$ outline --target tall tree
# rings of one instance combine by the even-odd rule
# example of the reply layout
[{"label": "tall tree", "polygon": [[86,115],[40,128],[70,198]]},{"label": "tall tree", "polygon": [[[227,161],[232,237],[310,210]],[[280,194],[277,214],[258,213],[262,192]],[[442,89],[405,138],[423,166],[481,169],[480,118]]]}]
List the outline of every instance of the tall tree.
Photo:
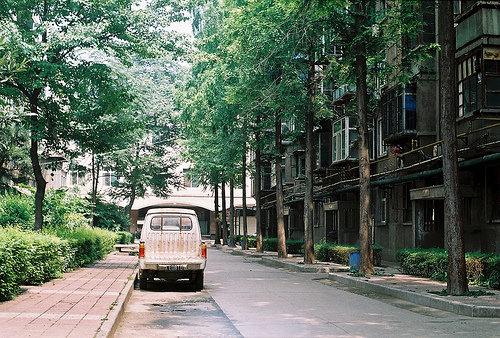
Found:
[{"label": "tall tree", "polygon": [[276,182],[276,203],[277,225],[277,233],[278,237],[277,250],[279,259],[287,257],[286,242],[284,218],[284,196],[283,183],[282,160],[283,153],[282,146],[282,135],[281,128],[282,124],[279,112],[278,110],[275,119],[275,160]]},{"label": "tall tree", "polygon": [[[356,45],[356,55],[355,59],[356,71],[356,102],[358,114],[358,133],[360,185],[360,227],[359,231],[361,248],[359,269],[362,274],[371,274],[375,273],[373,261],[373,249],[371,241],[372,236],[371,211],[370,164],[369,147],[368,112],[367,66],[366,55],[367,51],[364,39],[359,39]],[[359,38],[363,34],[367,24],[368,10],[366,0],[360,0],[356,3],[355,12],[355,33]]]},{"label": "tall tree", "polygon": [[248,231],[247,208],[247,195],[246,197],[247,191],[246,183],[247,177],[247,159],[246,142],[244,142],[244,146],[242,162],[242,177],[241,181],[242,189],[242,215],[243,233],[243,237],[242,250],[248,250]]},{"label": "tall tree", "polygon": [[[35,229],[41,229],[43,222],[42,208],[46,184],[40,160],[41,145],[45,152],[59,152],[69,144],[68,129],[72,128],[74,105],[78,103],[78,98],[85,89],[80,86],[85,79],[92,80],[91,69],[100,64],[102,70],[110,67],[104,57],[113,57],[123,62],[127,62],[128,56],[133,53],[151,56],[165,50],[178,48],[174,40],[169,37],[162,26],[165,21],[154,19],[165,13],[156,1],[149,3],[156,8],[134,9],[136,1],[130,0],[102,2],[98,0],[81,1],[77,0],[58,0],[54,1],[38,0],[20,0],[15,2],[3,1],[0,5],[0,16],[3,21],[3,25],[9,33],[8,38],[19,51],[20,56],[29,60],[24,73],[1,84],[1,92],[16,102],[22,102],[30,113],[31,142],[30,147],[30,156],[36,184],[35,203]],[[91,53],[98,50],[101,57]],[[159,3],[165,7],[166,3]]]},{"label": "tall tree", "polygon": [[217,183],[214,187],[214,196],[215,216],[215,240],[214,244],[218,244],[216,245],[222,244],[220,243],[221,235],[221,222],[219,216],[219,187]]},{"label": "tall tree", "polygon": [[151,192],[160,197],[167,197],[171,192],[172,188],[180,186],[180,178],[174,173],[178,163],[177,157],[179,150],[176,142],[181,131],[173,114],[174,108],[174,94],[176,87],[181,86],[184,80],[185,69],[169,56],[156,59],[135,59],[132,67],[128,69],[128,78],[129,86],[137,93],[128,114],[133,114],[138,126],[129,136],[124,151],[114,151],[105,156],[105,166],[116,174],[118,178],[111,187],[109,192],[111,196],[118,200],[129,200],[125,210],[129,214],[135,199],[144,197],[147,193]]},{"label": "tall tree", "polygon": [[439,54],[440,103],[441,123],[440,127],[442,139],[443,165],[445,227],[448,255],[447,290],[449,294],[461,294],[468,291],[468,286],[466,270],[463,225],[460,209],[460,198],[458,172],[457,140],[456,133],[457,100],[455,75],[456,71],[455,60],[455,35],[453,3],[449,1],[437,1],[439,18],[438,22],[439,42],[441,48]]}]

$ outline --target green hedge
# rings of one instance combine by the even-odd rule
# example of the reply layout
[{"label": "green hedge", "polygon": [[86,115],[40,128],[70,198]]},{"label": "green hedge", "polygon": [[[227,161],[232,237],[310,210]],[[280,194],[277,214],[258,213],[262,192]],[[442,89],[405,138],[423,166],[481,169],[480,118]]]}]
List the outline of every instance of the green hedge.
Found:
[{"label": "green hedge", "polygon": [[79,267],[89,264],[95,261],[103,259],[106,255],[114,250],[114,244],[119,243],[120,237],[117,233],[98,228],[79,228],[71,230],[67,228],[61,227],[55,230],[54,234],[59,237],[68,241],[69,245],[76,251],[73,259],[70,263],[69,268],[73,269]]},{"label": "green hedge", "polygon": [[60,277],[62,272],[66,270],[71,260],[74,256],[74,251],[67,242],[55,236],[47,235],[19,230],[12,228],[0,228],[0,300],[6,300],[11,299],[18,294],[20,285],[38,285],[57,277]]},{"label": "green hedge", "polygon": [[[350,265],[350,251],[359,251],[361,247],[353,245],[345,245],[322,242],[323,243],[315,244],[315,258],[317,261],[328,262],[332,262],[344,265]],[[382,246],[373,245],[374,265],[380,265]]]},{"label": "green hedge", "polygon": [[117,231],[118,239],[118,240],[116,244],[130,244],[134,242],[135,238],[135,234],[127,231],[119,231],[118,233]]},{"label": "green hedge", "polygon": [[[290,254],[298,254],[303,253],[303,241],[298,240],[286,239],[287,253]],[[278,239],[276,238],[263,238],[263,251],[272,251],[277,252]],[[256,248],[256,237],[247,237],[248,243],[249,248]],[[235,243],[240,244],[243,239],[243,235],[235,235]]]},{"label": "green hedge", "polygon": [[[402,272],[406,274],[416,275],[446,282],[447,278],[448,255],[446,250],[442,249],[424,249],[416,248],[414,249],[407,249],[396,252],[396,260],[400,263]],[[500,255],[490,254],[466,253],[466,263],[467,277],[470,284],[481,285],[496,289],[500,289]]]},{"label": "green hedge", "polygon": [[20,285],[38,285],[50,280],[61,276],[62,272],[86,265],[102,258],[114,249],[114,244],[118,242],[120,238],[118,234],[105,230],[94,228],[80,228],[72,230],[65,228],[53,229],[44,233],[39,232],[25,231],[15,228],[0,228],[0,301],[12,299],[18,294]]},{"label": "green hedge", "polygon": [[23,195],[13,192],[6,195],[0,195],[0,226],[6,227],[7,226],[15,226],[27,230],[32,230],[34,222],[34,207],[33,198],[29,196]]},{"label": "green hedge", "polygon": [[[286,239],[287,253],[290,254],[298,254],[303,253],[303,241],[298,240]],[[278,239],[276,238],[263,238],[263,250],[266,251],[272,251],[276,252],[277,250],[278,243]]]}]

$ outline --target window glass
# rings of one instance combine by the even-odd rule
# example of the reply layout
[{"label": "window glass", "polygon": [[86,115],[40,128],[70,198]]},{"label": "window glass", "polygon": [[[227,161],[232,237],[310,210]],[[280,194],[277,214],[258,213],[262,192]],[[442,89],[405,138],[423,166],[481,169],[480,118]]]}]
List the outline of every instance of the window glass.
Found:
[{"label": "window glass", "polygon": [[470,95],[470,99],[471,109],[470,107],[471,112],[475,111],[477,108],[477,82],[474,80],[477,78],[473,77],[472,76],[471,81]]},{"label": "window glass", "polygon": [[494,73],[497,71],[496,66],[498,62],[499,61],[489,60],[484,60],[485,72],[488,73]]},{"label": "window glass", "polygon": [[468,79],[464,81],[464,114],[466,114],[470,113],[470,97],[469,99],[470,91],[470,86],[469,81]]},{"label": "window glass", "polygon": [[182,231],[188,231],[192,229],[192,219],[188,217],[182,217],[181,220],[181,227]]},{"label": "window glass", "polygon": [[488,93],[486,94],[487,106],[490,107],[500,107],[500,94],[498,93]]},{"label": "window glass", "polygon": [[[497,77],[489,76],[487,77],[486,78],[486,85],[487,91],[500,91],[500,77]],[[499,94],[500,96],[500,93]]]},{"label": "window glass", "polygon": [[163,225],[162,230],[179,230],[179,226],[180,218],[179,216],[170,216],[166,217],[163,217]]},{"label": "window glass", "polygon": [[150,226],[151,230],[159,231],[161,228],[162,221],[161,217],[156,216],[158,217],[153,217],[151,221],[151,225]]},{"label": "window glass", "polygon": [[173,215],[160,215],[154,216],[151,220],[150,228],[154,231],[190,231],[193,226],[191,217],[187,216]]}]

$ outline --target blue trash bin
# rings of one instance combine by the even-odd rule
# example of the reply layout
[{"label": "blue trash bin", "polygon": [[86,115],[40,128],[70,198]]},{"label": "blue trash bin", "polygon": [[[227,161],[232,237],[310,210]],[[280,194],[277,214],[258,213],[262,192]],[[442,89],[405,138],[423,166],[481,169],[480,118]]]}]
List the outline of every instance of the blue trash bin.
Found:
[{"label": "blue trash bin", "polygon": [[359,270],[360,254],[360,252],[358,251],[350,251],[349,254],[350,268],[353,269]]}]

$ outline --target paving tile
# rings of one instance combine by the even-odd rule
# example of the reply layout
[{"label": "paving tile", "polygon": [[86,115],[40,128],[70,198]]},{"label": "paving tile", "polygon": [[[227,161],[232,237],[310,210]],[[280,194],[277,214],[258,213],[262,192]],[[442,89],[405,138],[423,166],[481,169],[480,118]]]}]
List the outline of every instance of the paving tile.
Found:
[{"label": "paving tile", "polygon": [[135,269],[137,257],[124,254],[111,253],[107,258],[93,265],[64,274],[63,278],[56,279],[41,286],[33,286],[23,287],[24,293],[10,301],[0,303],[0,336],[21,338],[26,337],[91,337],[95,335],[115,302]]}]

